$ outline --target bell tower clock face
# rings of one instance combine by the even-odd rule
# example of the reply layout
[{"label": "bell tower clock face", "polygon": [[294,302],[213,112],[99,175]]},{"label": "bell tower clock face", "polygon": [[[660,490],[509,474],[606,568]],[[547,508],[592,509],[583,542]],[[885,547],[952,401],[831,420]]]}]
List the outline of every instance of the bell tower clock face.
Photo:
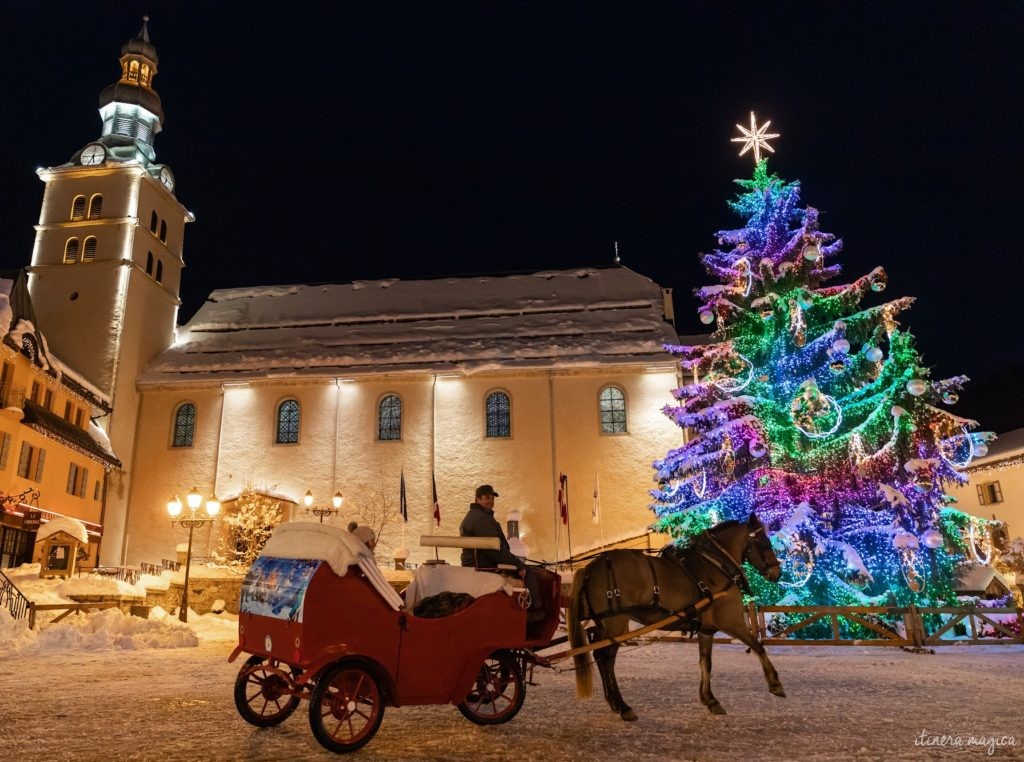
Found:
[{"label": "bell tower clock face", "polygon": [[174,175],[168,167],[165,166],[160,169],[160,181],[168,190],[173,191],[174,187]]},{"label": "bell tower clock face", "polygon": [[106,159],[106,150],[102,145],[96,144],[92,144],[84,148],[80,156],[80,161],[83,166],[91,166],[100,164]]}]

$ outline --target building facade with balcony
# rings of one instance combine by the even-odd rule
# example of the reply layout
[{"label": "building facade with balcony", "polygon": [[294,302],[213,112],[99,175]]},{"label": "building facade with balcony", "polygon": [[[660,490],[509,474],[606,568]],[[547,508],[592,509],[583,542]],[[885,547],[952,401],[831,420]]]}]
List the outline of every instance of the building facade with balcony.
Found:
[{"label": "building facade with balcony", "polygon": [[102,534],[103,508],[107,473],[121,465],[92,419],[110,413],[109,399],[50,352],[45,339],[37,330],[23,272],[0,273],[0,464],[0,566],[12,566],[31,561],[38,524],[64,515],[82,521],[90,535],[84,567],[97,564],[97,548]]}]

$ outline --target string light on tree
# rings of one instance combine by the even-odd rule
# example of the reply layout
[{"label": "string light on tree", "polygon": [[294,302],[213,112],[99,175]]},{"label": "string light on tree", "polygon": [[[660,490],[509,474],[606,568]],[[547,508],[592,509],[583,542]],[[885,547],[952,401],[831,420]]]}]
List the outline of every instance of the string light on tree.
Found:
[{"label": "string light on tree", "polygon": [[912,339],[896,320],[914,301],[903,296],[872,306],[889,282],[883,267],[836,286],[842,242],[819,228],[819,211],[801,204],[799,182],[788,182],[769,172],[763,153],[773,153],[767,141],[776,137],[751,114],[750,128],[741,127],[742,155],[752,151],[755,161],[752,177],[738,181],[740,191],[730,205],[742,224],[715,232],[716,248],[699,255],[706,270],[717,282],[697,290],[701,320],[714,328],[708,344],[670,347],[690,383],[674,391],[679,403],[664,409],[672,420],[694,434],[654,464],[660,489],[652,491],[657,528],[684,541],[711,523],[713,517],[744,519],[754,510],[769,527],[786,568],[786,589],[751,578],[758,599],[773,604],[785,595],[790,603],[867,605],[954,602],[956,569],[965,560],[986,560],[984,533],[946,500],[946,487],[966,482],[960,468],[985,451],[991,435],[966,432],[972,424],[942,408],[953,403],[967,378],[932,379]]}]

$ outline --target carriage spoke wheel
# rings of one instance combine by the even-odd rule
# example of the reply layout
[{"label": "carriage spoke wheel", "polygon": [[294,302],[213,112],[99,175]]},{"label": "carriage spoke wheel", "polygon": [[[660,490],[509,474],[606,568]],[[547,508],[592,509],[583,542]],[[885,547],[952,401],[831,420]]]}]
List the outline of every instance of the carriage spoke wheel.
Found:
[{"label": "carriage spoke wheel", "polygon": [[335,665],[327,669],[317,683],[311,698],[309,721],[312,731],[319,743],[329,750],[345,753],[357,750],[367,743],[377,732],[384,714],[383,693],[377,680],[363,664],[349,662]]},{"label": "carriage spoke wheel", "polygon": [[474,686],[464,702],[457,707],[466,718],[477,724],[483,725],[500,724],[511,720],[520,710],[524,702],[526,688],[521,669],[513,655],[506,652],[497,652],[485,660],[477,676]]},{"label": "carriage spoke wheel", "polygon": [[299,704],[300,699],[296,692],[295,678],[302,672],[294,668],[289,672],[274,659],[267,659],[256,654],[247,660],[240,670],[235,682],[234,691],[234,699],[237,710],[243,719],[253,725],[260,727],[268,727],[281,723],[291,715]]}]

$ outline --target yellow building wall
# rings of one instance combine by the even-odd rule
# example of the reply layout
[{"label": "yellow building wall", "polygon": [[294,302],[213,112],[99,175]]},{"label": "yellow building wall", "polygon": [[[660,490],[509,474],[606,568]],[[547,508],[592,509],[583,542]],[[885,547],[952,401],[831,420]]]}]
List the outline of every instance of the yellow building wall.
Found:
[{"label": "yellow building wall", "polygon": [[[434,555],[418,545],[420,534],[455,534],[479,484],[491,483],[500,494],[495,513],[503,527],[510,509],[522,511],[521,534],[532,559],[557,560],[568,555],[568,532],[558,520],[557,493],[559,471],[569,475],[570,527],[573,552],[642,532],[653,519],[648,492],[654,485],[651,462],[682,442],[682,433],[661,412],[677,382],[672,372],[648,373],[639,368],[571,372],[561,371],[450,377],[382,377],[355,380],[261,381],[248,385],[142,390],[135,458],[141,477],[134,480],[129,498],[127,561],[132,563],[172,558],[175,545],[184,541],[184,530],[171,529],[166,511],[167,500],[196,486],[205,496],[215,491],[222,500],[251,483],[292,499],[283,505],[290,519],[309,520],[300,499],[310,489],[318,504],[329,504],[335,490],[345,495],[341,516],[327,519],[343,526],[366,503],[386,498],[395,519],[378,544],[377,558],[389,561],[394,547],[405,545],[416,563]],[[611,382],[627,395],[628,434],[600,434],[597,394]],[[512,436],[507,439],[486,439],[485,398],[493,390],[505,391],[511,398]],[[403,404],[401,441],[377,440],[377,407],[386,394],[398,394]],[[298,444],[275,445],[276,407],[288,397],[299,401],[302,413]],[[196,438],[192,448],[171,448],[174,411],[186,400],[197,405]],[[217,534],[201,528],[194,538],[197,555],[217,548]],[[408,525],[397,520],[400,476],[404,471],[409,509]],[[432,519],[431,473],[436,477],[442,520],[439,528]],[[601,522],[591,521],[595,473],[600,481]],[[458,563],[458,551],[440,551],[449,562]]]},{"label": "yellow building wall", "polygon": [[[0,359],[13,367],[13,373],[4,391],[7,406],[0,410],[0,430],[11,437],[6,460],[0,468],[0,491],[8,495],[22,493],[26,488],[40,492],[36,502],[39,508],[97,524],[102,523],[104,464],[69,447],[61,441],[45,435],[23,424],[23,414],[18,403],[21,395],[30,396],[33,382],[39,383],[38,404],[44,404],[47,389],[51,392],[50,410],[62,417],[68,401],[82,412],[83,429],[87,425],[92,410],[86,400],[71,393],[54,378],[37,367],[23,355],[4,345],[0,345]],[[41,479],[36,482],[34,467],[27,478],[17,473],[23,442],[46,453]],[[84,497],[67,492],[70,467],[72,463],[88,471]],[[87,565],[95,565],[95,556],[92,552]],[[98,495],[96,488],[97,481],[100,485]]]}]

